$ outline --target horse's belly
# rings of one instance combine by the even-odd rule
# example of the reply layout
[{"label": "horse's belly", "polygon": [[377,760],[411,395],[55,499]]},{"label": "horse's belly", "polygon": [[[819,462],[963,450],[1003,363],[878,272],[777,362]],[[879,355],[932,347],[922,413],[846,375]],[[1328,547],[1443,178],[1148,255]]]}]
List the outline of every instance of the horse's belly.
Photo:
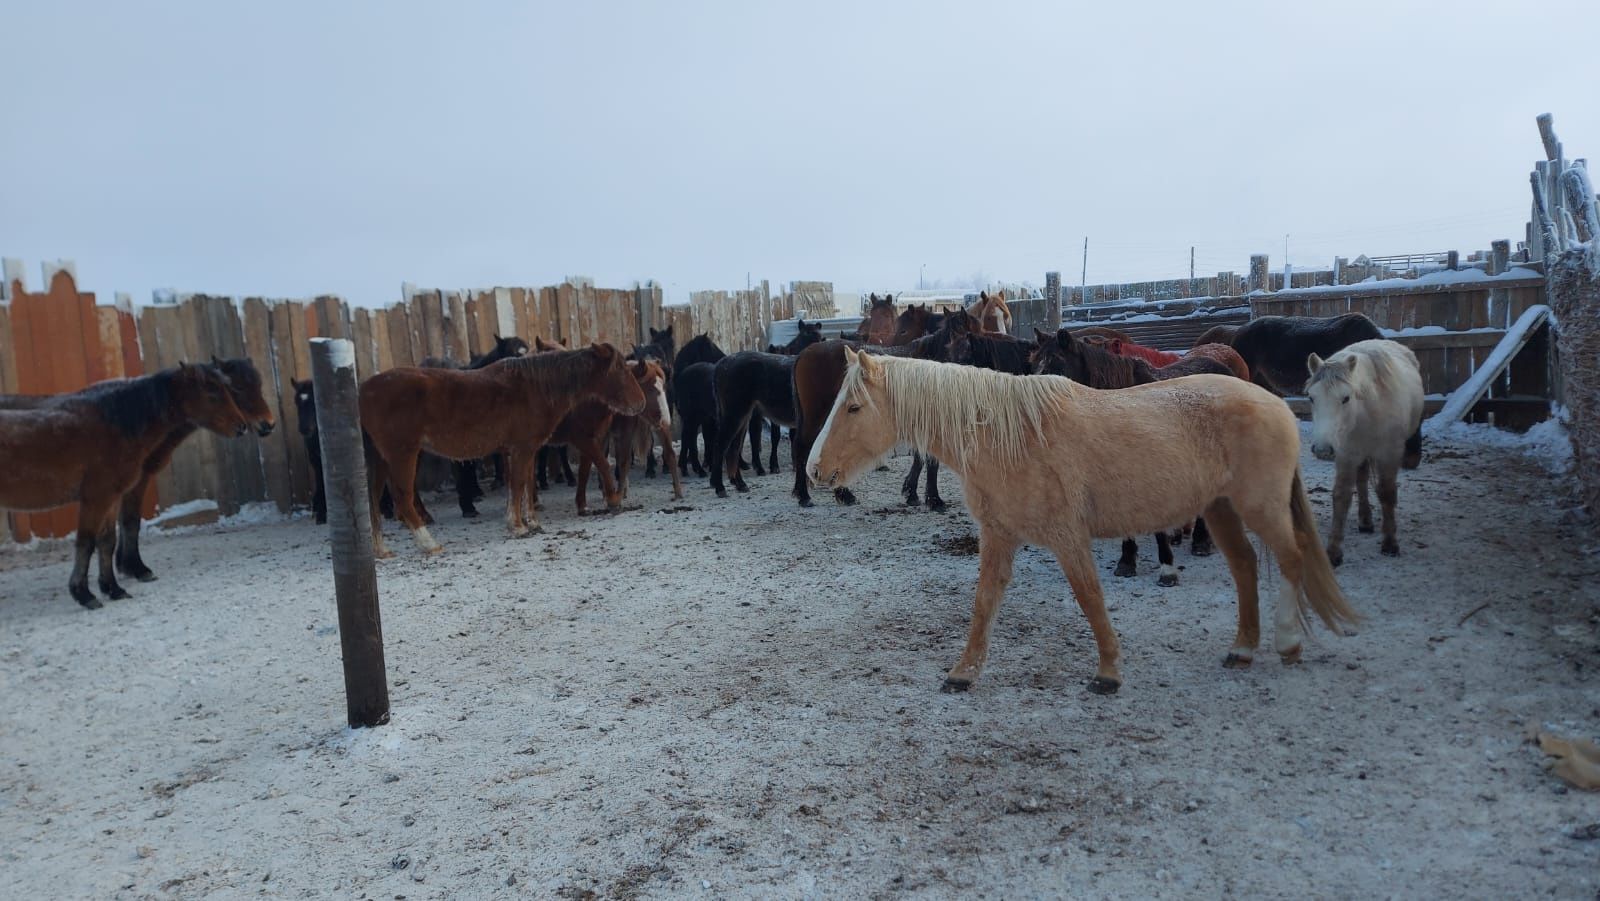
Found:
[{"label": "horse's belly", "polygon": [[481,438],[448,433],[439,435],[425,434],[422,445],[425,450],[433,454],[455,460],[473,460],[489,456],[500,450],[503,445],[493,438]]},{"label": "horse's belly", "polygon": [[6,468],[0,475],[0,508],[21,511],[38,511],[51,509],[79,501],[81,497],[82,473],[77,466],[66,472],[53,471],[37,466],[22,465]]}]

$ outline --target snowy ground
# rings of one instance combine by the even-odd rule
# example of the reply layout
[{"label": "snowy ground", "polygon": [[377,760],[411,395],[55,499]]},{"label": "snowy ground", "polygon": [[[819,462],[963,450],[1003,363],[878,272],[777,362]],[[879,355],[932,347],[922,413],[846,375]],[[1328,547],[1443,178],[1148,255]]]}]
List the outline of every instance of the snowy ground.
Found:
[{"label": "snowy ground", "polygon": [[[1600,732],[1600,562],[1569,512],[1571,485],[1522,453],[1457,431],[1431,445],[1429,462],[1401,482],[1401,559],[1379,557],[1376,536],[1351,533],[1340,580],[1370,622],[1353,638],[1318,637],[1300,667],[1283,668],[1269,652],[1248,672],[1219,666],[1233,631],[1233,600],[1221,558],[1187,558],[1180,588],[1158,589],[1151,541],[1136,580],[1110,580],[1115,542],[1097,547],[1125,654],[1120,695],[1088,694],[1094,646],[1051,558],[1024,550],[982,681],[964,696],[937,692],[965,637],[977,558],[956,553],[974,529],[948,476],[949,515],[902,511],[894,489],[906,461],[871,477],[859,507],[797,510],[787,496],[790,475],[754,479],[753,495],[718,501],[698,480],[673,514],[665,480],[634,482],[640,513],[578,519],[566,492],[546,494],[545,534],[508,542],[493,498],[482,521],[464,524],[439,500],[444,558],[423,561],[406,541],[379,571],[395,721],[381,730],[346,730],[326,541],[308,520],[200,528],[147,539],[146,556],[162,579],[93,614],[66,598],[66,545],[0,552],[0,861],[11,897],[311,896],[1022,896],[1042,894],[1592,897],[1600,885],[1600,841],[1572,837],[1600,818],[1600,798],[1562,789],[1525,738],[1530,723],[1589,738]],[[1330,467],[1306,458],[1313,499],[1325,510]]]}]

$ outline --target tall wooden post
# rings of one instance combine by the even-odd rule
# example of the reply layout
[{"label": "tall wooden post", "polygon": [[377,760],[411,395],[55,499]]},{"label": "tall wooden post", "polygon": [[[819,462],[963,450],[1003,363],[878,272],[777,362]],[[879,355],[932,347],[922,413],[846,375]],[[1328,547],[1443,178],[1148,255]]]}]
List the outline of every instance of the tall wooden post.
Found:
[{"label": "tall wooden post", "polygon": [[353,344],[345,339],[314,338],[310,341],[318,429],[320,434],[323,470],[347,702],[348,723],[353,729],[388,724],[390,715],[374,557]]},{"label": "tall wooden post", "polygon": [[1268,256],[1264,254],[1258,254],[1250,256],[1250,268],[1248,282],[1246,286],[1247,291],[1258,291],[1270,292],[1269,261]]},{"label": "tall wooden post", "polygon": [[1045,297],[1047,304],[1046,319],[1050,331],[1060,330],[1062,309],[1061,292],[1061,279],[1059,271],[1050,271],[1045,274]]}]

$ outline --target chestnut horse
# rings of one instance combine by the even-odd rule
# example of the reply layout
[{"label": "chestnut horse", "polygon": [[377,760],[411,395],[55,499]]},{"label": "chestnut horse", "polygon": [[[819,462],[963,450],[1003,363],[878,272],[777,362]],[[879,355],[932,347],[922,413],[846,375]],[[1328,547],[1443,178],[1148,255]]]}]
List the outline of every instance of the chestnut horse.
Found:
[{"label": "chestnut horse", "polygon": [[1129,334],[1109,327],[1094,325],[1070,328],[1074,338],[1082,342],[1099,346],[1106,344],[1113,340],[1121,340],[1131,344],[1135,342]]},{"label": "chestnut horse", "polygon": [[76,502],[79,506],[74,566],[68,584],[70,595],[87,609],[104,606],[87,586],[90,554],[98,553],[100,592],[112,600],[129,597],[114,577],[118,504],[144,477],[147,463],[157,456],[174,433],[187,428],[205,428],[223,436],[240,436],[250,429],[251,417],[239,409],[226,376],[214,366],[181,364],[176,368],[137,378],[103,382],[77,392],[30,400],[25,408],[0,409],[0,510],[42,511]]},{"label": "chestnut horse", "polygon": [[[425,357],[418,365],[429,368],[481,369],[502,359],[525,356],[530,352],[530,344],[519,337],[502,337],[496,333],[493,348],[486,352],[472,357],[464,366],[447,357]],[[479,482],[479,460],[453,461],[451,467],[459,505],[463,518],[476,518],[479,514],[473,502],[485,496]],[[491,488],[503,487],[505,479],[505,462],[502,454],[494,454],[493,459],[495,475]],[[425,520],[432,521],[418,497],[417,502]]]},{"label": "chestnut horse", "polygon": [[965,690],[977,679],[987,658],[989,635],[1021,543],[1052,549],[1094,634],[1100,657],[1090,690],[1110,694],[1121,686],[1119,642],[1108,617],[1092,551],[1092,539],[1159,531],[1205,512],[1234,579],[1238,601],[1238,631],[1224,665],[1248,666],[1260,639],[1256,556],[1244,527],[1256,532],[1275,556],[1282,579],[1275,617],[1275,647],[1285,664],[1299,662],[1307,614],[1315,614],[1335,633],[1358,618],[1343,596],[1322,546],[1299,470],[1299,433],[1296,419],[1281,400],[1252,384],[1230,377],[1203,375],[1104,392],[1055,376],[1017,376],[914,359],[876,357],[846,348],[846,379],[804,468],[819,487],[848,485],[903,440],[960,472],[969,508],[980,529],[979,578],[966,650],[945,680],[945,690]]},{"label": "chestnut horse", "polygon": [[980,292],[980,300],[968,313],[979,322],[982,333],[1009,335],[1013,321],[1011,312],[1005,302],[1005,292],[1002,290],[994,293]]},{"label": "chestnut horse", "polygon": [[896,330],[896,315],[894,309],[893,296],[887,294],[881,299],[875,294],[871,294],[868,313],[858,326],[857,333],[870,343],[877,344],[888,344],[894,337]]},{"label": "chestnut horse", "polygon": [[[1228,373],[1247,381],[1251,380],[1249,367],[1244,359],[1227,344],[1199,344],[1185,354],[1163,351],[1114,338],[1105,344],[1104,349],[1116,355],[1141,359],[1154,368],[1170,367],[1184,360],[1204,357],[1222,365]],[[1177,374],[1196,374],[1193,372],[1181,372]]]},{"label": "chestnut horse", "polygon": [[[610,430],[611,445],[615,456],[620,497],[627,498],[631,465],[641,445],[647,445],[653,454],[654,438],[662,441],[663,465],[671,476],[674,501],[683,499],[682,483],[672,442],[672,417],[667,392],[668,381],[662,365],[653,358],[634,360],[628,364],[645,397],[644,410],[637,416],[616,415],[611,419]],[[603,457],[599,463],[604,470]]]},{"label": "chestnut horse", "polygon": [[418,455],[424,450],[452,459],[477,459],[497,451],[508,454],[507,526],[512,537],[523,537],[538,528],[533,477],[535,454],[572,410],[584,401],[596,401],[629,416],[643,410],[644,395],[614,346],[597,343],[580,350],[538,354],[504,360],[477,371],[400,367],[374,375],[360,386],[360,418],[367,435],[374,552],[381,557],[393,556],[383,543],[379,502],[383,483],[388,482],[396,511],[425,554],[443,551],[422,522],[413,502]]}]

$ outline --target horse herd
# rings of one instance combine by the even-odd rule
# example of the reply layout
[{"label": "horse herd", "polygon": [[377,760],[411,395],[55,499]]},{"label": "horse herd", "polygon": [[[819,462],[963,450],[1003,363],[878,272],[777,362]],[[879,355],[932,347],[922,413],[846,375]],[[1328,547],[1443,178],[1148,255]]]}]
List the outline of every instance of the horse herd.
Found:
[{"label": "horse herd", "polygon": [[[778,473],[779,425],[789,429],[795,498],[809,508],[813,486],[830,490],[841,504],[855,503],[849,483],[898,445],[910,443],[914,457],[901,489],[906,503],[940,511],[939,466],[956,467],[981,534],[979,586],[969,643],[946,686],[970,686],[987,654],[987,636],[1018,545],[1025,541],[1054,549],[1097,638],[1101,663],[1091,687],[1108,692],[1120,684],[1116,650],[1088,547],[1091,538],[1124,538],[1116,576],[1134,576],[1137,533],[1155,534],[1163,586],[1178,584],[1171,546],[1190,533],[1193,554],[1222,550],[1239,592],[1239,630],[1227,663],[1247,665],[1258,639],[1254,554],[1243,528],[1260,534],[1283,575],[1275,646],[1286,661],[1296,659],[1305,612],[1335,628],[1355,618],[1331,574],[1343,557],[1344,520],[1358,488],[1360,531],[1374,530],[1367,484],[1375,478],[1382,515],[1382,552],[1396,555],[1396,474],[1420,462],[1421,383],[1415,357],[1358,313],[1331,318],[1269,317],[1210,330],[1184,355],[1143,348],[1124,332],[1098,325],[1013,337],[1003,295],[985,293],[971,309],[942,312],[874,296],[857,333],[831,341],[802,319],[797,337],[785,346],[726,354],[703,334],[678,347],[669,327],[626,354],[606,343],[580,348],[497,337],[494,349],[464,365],[436,359],[375,374],[360,386],[375,550],[386,557],[382,516],[392,510],[426,554],[441,552],[415,484],[424,453],[452,460],[462,515],[476,516],[480,461],[488,459],[507,488],[507,531],[516,538],[538,529],[538,490],[555,478],[575,485],[578,510],[585,513],[589,472],[598,471],[608,511],[620,509],[637,456],[654,476],[658,444],[677,499],[691,470],[725,498],[727,484],[747,492],[743,469]],[[69,593],[87,608],[102,606],[86,583],[90,557],[98,552],[100,593],[111,599],[127,597],[115,574],[155,579],[138,552],[139,507],[147,484],[186,437],[201,427],[223,436],[271,432],[275,423],[250,360],[211,360],[59,396],[0,396],[0,508],[29,511],[79,503],[79,524]],[[1299,431],[1281,396],[1302,393],[1312,400],[1312,453],[1335,462],[1332,532],[1325,548],[1317,534],[1298,469]],[[318,476],[314,512],[320,523],[326,514],[312,384],[293,382],[301,431]],[[770,429],[770,449],[764,466],[760,434]],[[671,438],[673,410],[680,419],[681,444]],[[578,453],[578,473],[571,475],[566,449]]]}]

